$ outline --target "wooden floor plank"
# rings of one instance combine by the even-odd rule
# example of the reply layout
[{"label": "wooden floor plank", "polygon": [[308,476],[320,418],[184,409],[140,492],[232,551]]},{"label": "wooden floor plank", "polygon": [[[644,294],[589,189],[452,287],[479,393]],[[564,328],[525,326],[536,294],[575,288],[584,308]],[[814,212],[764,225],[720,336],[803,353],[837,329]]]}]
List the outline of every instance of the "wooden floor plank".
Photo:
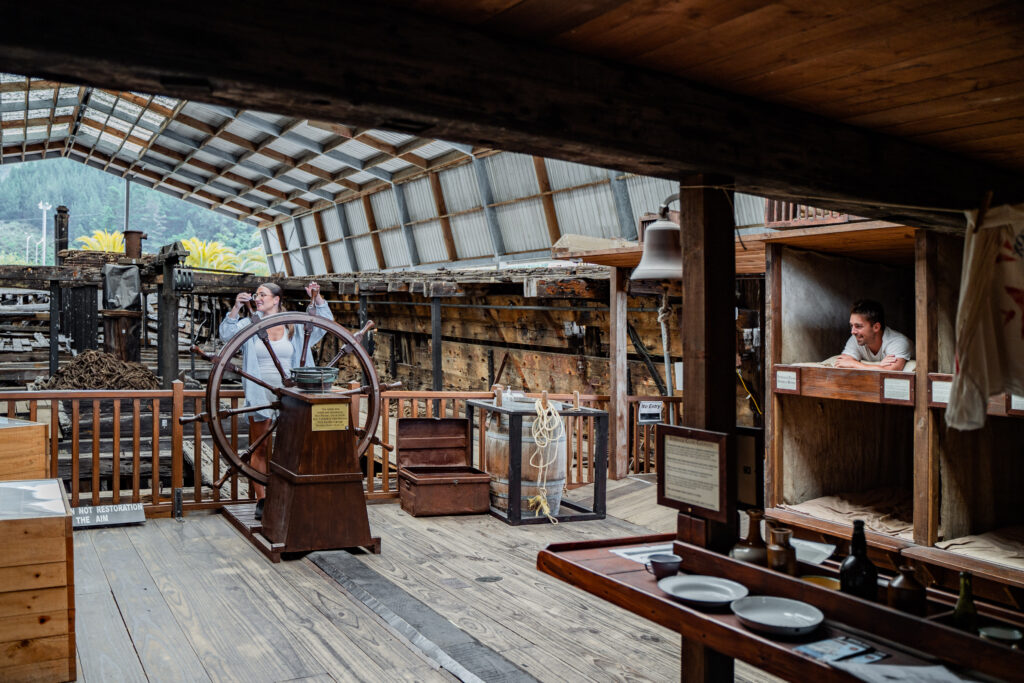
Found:
[{"label": "wooden floor plank", "polygon": [[76,595],[76,644],[78,655],[78,681],[122,681],[128,683],[148,680],[117,606],[111,593],[96,591]]},{"label": "wooden floor plank", "polygon": [[151,520],[145,526],[131,529],[131,540],[150,568],[156,585],[166,601],[173,618],[186,634],[191,645],[210,677],[217,680],[282,681],[326,673],[325,669],[303,648],[297,646],[267,607],[265,591],[251,587],[247,574],[252,565],[262,560],[262,556],[251,557],[245,552],[240,558],[223,550],[207,554],[181,554],[168,552],[173,533],[162,534],[161,527],[181,526],[173,521]]},{"label": "wooden floor plank", "polygon": [[[92,532],[92,540],[121,617],[126,626],[137,654],[150,680],[187,681],[210,680],[168,606],[168,594],[158,588],[151,574],[152,562],[144,561],[127,535],[148,527],[138,527],[100,529]],[[169,568],[175,566],[174,557],[164,552],[159,562]]]},{"label": "wooden floor plank", "polygon": [[[663,640],[676,637],[667,631],[534,570],[535,554],[552,537],[579,532],[584,525],[599,525],[597,529],[608,529],[601,521],[529,527],[509,527],[491,517],[415,519],[391,505],[371,512],[371,522],[382,536],[400,542],[391,554],[406,571],[390,577],[410,592],[423,589],[420,583],[429,581],[436,590],[447,590],[442,581],[454,577],[466,584],[459,597],[467,604],[471,604],[550,653],[567,658],[578,675],[600,678],[614,672],[626,679],[649,680],[652,671],[677,671],[679,654],[663,649]],[[633,657],[609,655],[608,641],[616,642],[646,664],[637,670],[628,663]],[[359,558],[374,569],[387,570],[375,555]],[[482,576],[500,576],[503,580],[489,584],[475,580]],[[513,651],[502,651],[505,656],[521,666]],[[508,548],[508,537],[514,539]]]}]

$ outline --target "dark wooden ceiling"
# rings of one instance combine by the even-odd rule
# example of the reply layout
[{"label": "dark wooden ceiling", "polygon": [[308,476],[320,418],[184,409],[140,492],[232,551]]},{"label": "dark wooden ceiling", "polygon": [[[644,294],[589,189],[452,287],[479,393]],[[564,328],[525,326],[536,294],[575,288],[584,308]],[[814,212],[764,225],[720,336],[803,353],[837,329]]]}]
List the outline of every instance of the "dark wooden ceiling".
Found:
[{"label": "dark wooden ceiling", "polygon": [[950,150],[1024,172],[1024,3],[977,0],[836,1],[800,0],[765,2],[750,0],[594,0],[587,2],[551,2],[547,0],[387,0],[388,4],[413,9],[486,30],[675,75],[696,82]]},{"label": "dark wooden ceiling", "polygon": [[325,121],[336,121],[496,149],[504,149],[694,183],[711,184],[909,225],[962,230],[964,210],[978,207],[990,191],[995,204],[1024,202],[1024,85],[1021,80],[1024,3],[971,0],[865,2],[861,0],[788,0],[769,4],[747,0],[600,0],[553,2],[546,0],[389,0],[385,2],[293,0],[285,5],[264,0],[146,4],[121,0],[87,6],[68,0],[17,4],[8,8],[0,38],[0,70],[126,91],[139,91]]}]

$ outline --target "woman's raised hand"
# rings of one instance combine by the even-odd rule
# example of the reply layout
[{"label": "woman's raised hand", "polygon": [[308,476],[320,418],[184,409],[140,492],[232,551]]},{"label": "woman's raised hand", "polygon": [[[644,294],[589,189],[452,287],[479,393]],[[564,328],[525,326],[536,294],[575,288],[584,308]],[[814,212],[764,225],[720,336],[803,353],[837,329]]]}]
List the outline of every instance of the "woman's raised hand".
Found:
[{"label": "woman's raised hand", "polygon": [[305,286],[305,290],[313,303],[318,304],[324,303],[320,294],[320,287],[318,283],[314,281],[311,281]]}]

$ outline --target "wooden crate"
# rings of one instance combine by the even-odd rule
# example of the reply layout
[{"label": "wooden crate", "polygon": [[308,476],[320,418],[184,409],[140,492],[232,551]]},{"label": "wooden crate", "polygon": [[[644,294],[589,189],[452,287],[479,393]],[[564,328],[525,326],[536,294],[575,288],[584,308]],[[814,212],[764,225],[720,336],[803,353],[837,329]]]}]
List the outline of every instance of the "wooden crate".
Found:
[{"label": "wooden crate", "polygon": [[0,548],[5,549],[0,555],[0,681],[60,682],[76,680],[72,519],[64,488],[58,479],[0,482]]},{"label": "wooden crate", "polygon": [[401,418],[397,421],[396,438],[396,456],[399,467],[399,496],[402,509],[414,516],[486,513],[489,509],[490,475],[471,466],[469,420],[464,418]]},{"label": "wooden crate", "polygon": [[13,418],[0,418],[0,480],[7,481],[13,480],[42,479],[49,476],[46,451],[47,441],[47,425]]}]

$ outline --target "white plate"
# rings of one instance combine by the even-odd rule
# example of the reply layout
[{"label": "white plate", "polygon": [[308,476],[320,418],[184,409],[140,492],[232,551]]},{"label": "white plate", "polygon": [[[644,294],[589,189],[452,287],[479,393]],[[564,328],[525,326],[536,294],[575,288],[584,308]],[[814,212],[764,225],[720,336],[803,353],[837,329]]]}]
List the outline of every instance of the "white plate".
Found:
[{"label": "white plate", "polygon": [[748,594],[747,588],[737,582],[713,576],[691,575],[676,575],[662,579],[657,583],[660,589],[682,602],[706,607],[723,606]]},{"label": "white plate", "polygon": [[818,627],[824,619],[823,613],[817,608],[807,603],[785,598],[765,596],[754,596],[735,600],[730,607],[742,624],[753,630],[773,634],[794,636],[809,633]]}]

